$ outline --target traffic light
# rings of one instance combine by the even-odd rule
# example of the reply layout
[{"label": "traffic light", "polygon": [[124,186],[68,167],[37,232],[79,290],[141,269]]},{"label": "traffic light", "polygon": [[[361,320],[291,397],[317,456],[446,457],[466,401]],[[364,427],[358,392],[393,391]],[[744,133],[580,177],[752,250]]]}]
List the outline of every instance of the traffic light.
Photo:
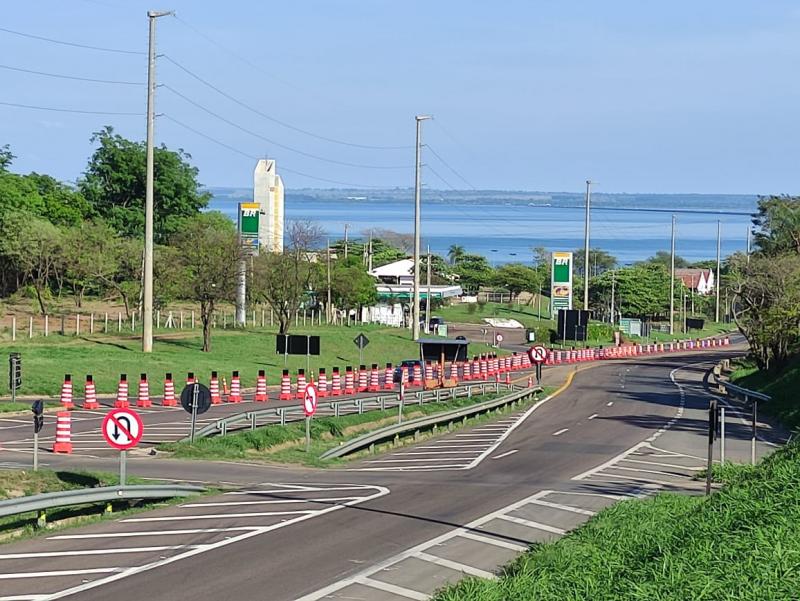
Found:
[{"label": "traffic light", "polygon": [[34,433],[40,432],[43,427],[44,422],[44,418],[43,414],[44,410],[44,400],[37,400],[33,402],[31,408],[34,419]]},{"label": "traffic light", "polygon": [[20,388],[22,384],[22,374],[21,357],[20,353],[9,353],[9,388],[13,393]]}]

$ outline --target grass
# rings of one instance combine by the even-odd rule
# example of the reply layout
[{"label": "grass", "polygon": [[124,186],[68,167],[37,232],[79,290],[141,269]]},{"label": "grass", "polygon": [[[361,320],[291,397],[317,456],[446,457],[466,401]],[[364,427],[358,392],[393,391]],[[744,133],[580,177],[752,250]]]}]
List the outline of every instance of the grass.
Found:
[{"label": "grass", "polygon": [[792,429],[800,428],[800,400],[797,395],[800,390],[800,356],[796,356],[782,369],[776,370],[760,371],[753,362],[746,360],[738,361],[730,378],[735,384],[753,390],[758,390],[773,397],[769,403],[759,403],[759,410],[773,416],[786,426]]},{"label": "grass", "polygon": [[[197,330],[179,338],[174,335],[156,337],[153,354],[143,355],[139,337],[102,335],[76,337],[55,335],[10,343],[0,343],[0,355],[15,351],[22,353],[23,371],[23,385],[17,394],[58,396],[64,374],[71,373],[75,384],[75,394],[82,396],[84,374],[93,374],[99,394],[107,394],[115,392],[120,373],[127,373],[133,395],[140,372],[148,374],[152,394],[160,393],[164,376],[169,371],[179,384],[190,370],[206,381],[214,369],[229,379],[231,370],[240,370],[244,386],[254,386],[258,369],[266,369],[269,384],[277,383],[284,365],[283,356],[275,354],[275,329],[238,330],[213,330],[211,353],[201,353],[201,333]],[[311,358],[311,369],[341,367],[359,364],[359,350],[352,341],[359,332],[364,332],[371,342],[364,350],[364,364],[394,362],[418,356],[418,347],[411,340],[408,330],[369,325],[342,327],[324,326],[292,329],[292,333],[320,335],[322,355]],[[289,356],[287,366],[292,372],[306,367],[306,356]]]},{"label": "grass", "polygon": [[541,323],[555,324],[550,318],[549,307],[549,298],[542,296],[541,319],[539,319],[538,307],[535,302],[531,305],[519,305],[512,303],[505,304],[489,302],[482,305],[475,303],[460,303],[434,310],[432,315],[442,317],[447,323],[484,323],[483,319],[487,317],[492,318],[515,319],[527,327],[533,327]]},{"label": "grass", "polygon": [[[328,450],[369,431],[396,423],[399,409],[393,408],[383,411],[377,410],[337,417],[324,417],[311,420],[311,443],[310,452],[305,452],[305,422],[292,422],[285,426],[273,425],[227,435],[200,439],[193,444],[182,442],[162,444],[158,449],[172,453],[179,458],[223,460],[264,460],[274,462],[327,467],[340,464],[353,457],[321,461],[320,456]],[[497,398],[498,395],[492,394],[419,405],[410,403],[404,406],[404,419],[410,419],[463,407]],[[470,419],[472,424],[482,419],[493,419],[493,417]],[[550,394],[549,388],[542,394]]]},{"label": "grass", "polygon": [[611,506],[559,541],[535,546],[507,567],[497,582],[471,578],[437,594],[435,601],[585,601],[640,601],[795,600],[800,590],[800,445],[795,443],[774,453],[753,469],[730,471],[728,485],[708,498],[663,493],[647,500],[630,500]]},{"label": "grass", "polygon": [[[25,412],[31,412],[31,403],[18,401],[14,402],[7,402],[0,403],[0,414],[6,413]],[[60,407],[60,403],[53,401],[49,402],[45,402],[45,409],[51,409]]]}]

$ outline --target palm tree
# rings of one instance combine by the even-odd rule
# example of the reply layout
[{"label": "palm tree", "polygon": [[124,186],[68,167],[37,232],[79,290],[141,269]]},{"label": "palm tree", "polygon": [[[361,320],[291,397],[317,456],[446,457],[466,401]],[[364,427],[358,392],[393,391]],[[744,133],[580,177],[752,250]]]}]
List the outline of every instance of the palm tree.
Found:
[{"label": "palm tree", "polygon": [[458,260],[464,257],[466,252],[463,246],[454,244],[449,247],[448,253],[448,257],[450,261],[453,265],[457,264]]}]

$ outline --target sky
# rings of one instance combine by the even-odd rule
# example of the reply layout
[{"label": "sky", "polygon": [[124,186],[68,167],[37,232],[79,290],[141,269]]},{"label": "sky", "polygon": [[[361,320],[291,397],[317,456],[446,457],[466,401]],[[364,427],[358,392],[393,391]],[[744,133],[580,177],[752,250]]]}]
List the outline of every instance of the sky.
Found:
[{"label": "sky", "polygon": [[[17,158],[13,170],[45,172],[68,182],[79,178],[93,149],[91,134],[108,124],[130,139],[144,140],[147,61],[147,9],[176,11],[157,21],[156,143],[190,152],[202,184],[250,188],[256,158],[275,158],[287,187],[408,187],[413,185],[415,114],[430,114],[434,119],[423,122],[423,180],[430,188],[582,191],[586,178],[595,181],[598,192],[798,194],[800,77],[800,4],[792,0],[675,0],[660,3],[637,0],[497,0],[296,0],[292,2],[182,0],[41,0],[5,1],[0,22],[0,35],[0,145],[9,144]],[[10,68],[117,82],[99,83],[36,75]],[[61,109],[130,114],[83,114],[9,106],[5,103]],[[111,52],[53,43],[20,34],[126,52]]]}]

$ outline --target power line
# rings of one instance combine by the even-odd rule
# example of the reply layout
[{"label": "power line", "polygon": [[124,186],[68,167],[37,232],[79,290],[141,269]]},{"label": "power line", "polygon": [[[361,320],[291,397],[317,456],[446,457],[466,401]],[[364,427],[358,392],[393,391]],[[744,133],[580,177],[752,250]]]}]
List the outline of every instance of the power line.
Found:
[{"label": "power line", "polygon": [[333,143],[351,147],[376,150],[396,150],[414,148],[411,146],[378,146],[353,143],[319,135],[307,130],[292,125],[288,123],[273,117],[235,97],[221,89],[195,73],[166,54],[162,57],[190,76],[201,83],[229,100],[251,112],[283,127],[314,138]]},{"label": "power line", "polygon": [[[203,138],[227,149],[237,154],[253,160],[260,160],[261,157],[250,154],[219,140],[192,127],[166,114],[162,114],[161,117],[165,118],[191,132]],[[357,188],[385,189],[383,187],[377,186],[372,186],[322,178],[281,166],[281,171],[308,178],[314,180],[327,183],[347,186]]]},{"label": "power line", "polygon": [[50,38],[4,28],[0,27],[0,31],[19,36],[46,42],[85,49],[121,54],[136,55],[145,55],[145,52],[111,48],[88,45]]},{"label": "power line", "polygon": [[428,170],[440,180],[449,188],[454,191],[458,190],[455,188],[443,177],[434,169],[428,163],[423,166]]},{"label": "power line", "polygon": [[55,78],[80,81],[96,83],[123,85],[129,85],[142,86],[146,84],[143,82],[134,82],[114,80],[110,80],[90,78],[45,72],[10,66],[0,64],[0,68],[13,71]]},{"label": "power line", "polygon": [[430,145],[431,144],[426,144],[426,148],[447,168],[453,173],[472,190],[476,190],[476,188],[457,171],[436,152]]},{"label": "power line", "polygon": [[13,107],[55,112],[83,114],[119,116],[144,116],[144,113],[134,112],[124,112],[98,111],[71,109],[30,105],[25,104],[0,101],[0,105]]},{"label": "power line", "polygon": [[344,166],[366,169],[411,169],[411,166],[379,166],[347,162],[331,159],[310,153],[282,144],[255,132],[230,120],[195,101],[177,90],[166,84],[162,84],[162,87],[168,90],[190,104],[212,116],[237,129],[247,134],[284,149],[316,160]]}]

